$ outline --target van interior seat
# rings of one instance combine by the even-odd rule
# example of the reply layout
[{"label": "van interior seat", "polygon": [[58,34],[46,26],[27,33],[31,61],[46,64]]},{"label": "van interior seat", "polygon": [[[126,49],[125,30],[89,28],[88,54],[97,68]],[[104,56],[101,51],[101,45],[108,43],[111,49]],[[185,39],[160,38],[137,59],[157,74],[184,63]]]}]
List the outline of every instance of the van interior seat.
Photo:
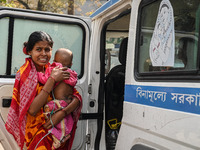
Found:
[{"label": "van interior seat", "polygon": [[[127,49],[128,37],[123,39],[120,45],[119,51],[119,55],[118,57],[119,61],[121,64],[116,66],[112,68],[106,77],[105,90],[105,109],[106,113],[105,117],[106,121],[116,118],[117,118],[118,122],[121,122],[122,117],[123,113],[123,107],[124,95],[125,77],[125,73],[126,59]],[[109,129],[109,127],[107,123],[106,124],[106,131],[110,130]]]}]

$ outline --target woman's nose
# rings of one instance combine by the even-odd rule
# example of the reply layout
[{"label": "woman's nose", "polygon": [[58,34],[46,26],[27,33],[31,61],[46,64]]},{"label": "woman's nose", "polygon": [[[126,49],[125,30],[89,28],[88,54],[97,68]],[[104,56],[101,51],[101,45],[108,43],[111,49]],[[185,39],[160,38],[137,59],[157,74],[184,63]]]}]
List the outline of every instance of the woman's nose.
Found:
[{"label": "woman's nose", "polygon": [[43,48],[42,53],[44,55],[46,55],[46,52]]}]

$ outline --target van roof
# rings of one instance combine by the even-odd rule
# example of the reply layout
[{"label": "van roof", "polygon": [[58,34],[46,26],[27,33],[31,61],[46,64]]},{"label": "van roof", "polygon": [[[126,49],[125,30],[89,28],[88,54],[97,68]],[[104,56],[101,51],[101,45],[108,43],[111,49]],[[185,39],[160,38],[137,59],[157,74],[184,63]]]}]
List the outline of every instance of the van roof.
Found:
[{"label": "van roof", "polygon": [[110,7],[119,1],[122,1],[120,0],[109,0],[109,1],[105,3],[93,13],[90,17],[92,18],[96,16]]}]

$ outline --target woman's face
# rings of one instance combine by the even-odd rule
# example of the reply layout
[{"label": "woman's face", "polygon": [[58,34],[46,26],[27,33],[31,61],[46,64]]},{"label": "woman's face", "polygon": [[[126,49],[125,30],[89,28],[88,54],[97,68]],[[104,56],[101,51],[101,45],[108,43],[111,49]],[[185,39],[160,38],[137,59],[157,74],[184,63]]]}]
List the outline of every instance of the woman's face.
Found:
[{"label": "woman's face", "polygon": [[49,61],[51,57],[52,53],[52,49],[50,45],[49,45],[47,41],[40,41],[36,43],[33,48],[32,51],[28,52],[28,53],[31,57],[35,65],[37,71],[42,72],[44,72],[44,67]]}]

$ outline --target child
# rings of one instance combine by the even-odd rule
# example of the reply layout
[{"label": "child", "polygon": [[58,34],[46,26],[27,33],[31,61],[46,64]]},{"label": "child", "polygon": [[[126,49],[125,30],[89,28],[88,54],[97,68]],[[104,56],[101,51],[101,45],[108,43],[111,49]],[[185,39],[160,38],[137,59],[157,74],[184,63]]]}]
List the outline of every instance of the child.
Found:
[{"label": "child", "polygon": [[[67,49],[63,48],[61,48],[56,51],[54,58],[54,63],[53,63],[46,69],[45,74],[40,72],[38,72],[38,79],[40,83],[45,84],[45,83],[49,77],[51,72],[53,68],[58,66],[59,68],[64,67],[68,67],[67,71],[70,73],[70,78],[67,80],[61,81],[63,82],[56,83],[55,87],[53,90],[53,98],[55,99],[47,103],[44,107],[44,114],[47,120],[53,112],[61,110],[68,105],[71,101],[73,92],[73,88],[76,84],[77,80],[77,74],[76,72],[71,70],[72,63],[73,55],[71,51]],[[71,115],[67,115],[61,122],[51,129],[50,130],[52,134],[53,140],[53,144],[52,149],[55,149],[59,147],[64,139],[64,138],[68,138],[70,137],[70,133],[72,129],[73,125],[73,119]]]}]

